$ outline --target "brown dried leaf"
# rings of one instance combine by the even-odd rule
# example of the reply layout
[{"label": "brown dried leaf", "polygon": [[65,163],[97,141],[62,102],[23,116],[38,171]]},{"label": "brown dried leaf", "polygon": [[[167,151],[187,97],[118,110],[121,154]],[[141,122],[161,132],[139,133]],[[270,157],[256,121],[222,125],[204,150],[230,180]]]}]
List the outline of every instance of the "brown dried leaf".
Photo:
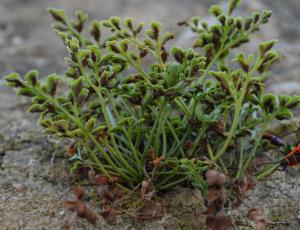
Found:
[{"label": "brown dried leaf", "polygon": [[207,199],[208,203],[208,207],[206,211],[204,213],[208,215],[214,215],[225,206],[227,199],[227,191],[225,187],[224,186],[219,189],[217,189],[213,187],[209,188],[208,193],[208,197]]},{"label": "brown dried leaf", "polygon": [[76,152],[75,145],[75,143],[74,143],[70,145],[69,145],[67,149],[67,155],[70,157],[74,156]]},{"label": "brown dried leaf", "polygon": [[256,185],[256,183],[255,179],[249,176],[240,181],[235,180],[237,179],[232,180],[232,186],[234,193],[233,209],[237,209],[241,205],[242,201],[246,195],[247,192],[254,189]]},{"label": "brown dried leaf", "polygon": [[107,223],[111,225],[115,225],[117,222],[116,210],[114,208],[110,208],[106,210],[101,212],[101,215]]},{"label": "brown dried leaf", "polygon": [[77,198],[76,200],[70,201],[65,201],[63,205],[66,208],[73,210],[75,210],[78,216],[87,219],[90,223],[95,224],[96,224],[97,219],[97,215],[90,209],[89,209],[81,199],[82,199],[84,194],[84,190],[83,187],[79,186],[75,188],[74,193]]},{"label": "brown dried leaf", "polygon": [[154,167],[159,165],[162,159],[163,161],[164,157],[162,156],[159,157],[149,162],[154,166]]},{"label": "brown dried leaf", "polygon": [[223,215],[219,215],[215,216],[208,215],[207,217],[206,215],[206,225],[209,230],[226,230],[231,228],[233,224],[231,219],[230,218]]},{"label": "brown dried leaf", "polygon": [[232,204],[232,208],[235,210],[239,208],[242,203],[242,200],[240,198],[236,197],[235,197]]},{"label": "brown dried leaf", "polygon": [[98,218],[96,213],[95,213],[90,209],[86,207],[86,210],[85,217],[91,224],[95,225],[97,221],[97,217]]},{"label": "brown dried leaf", "polygon": [[165,207],[159,202],[155,202],[151,200],[145,200],[144,203],[143,207],[137,210],[136,215],[137,220],[140,221],[144,221],[155,220],[163,218],[165,214]]},{"label": "brown dried leaf", "polygon": [[111,184],[114,184],[118,182],[120,180],[116,177],[111,177],[109,180],[110,185]]},{"label": "brown dried leaf", "polygon": [[255,222],[256,226],[256,229],[259,230],[265,230],[266,228],[267,221],[266,220],[263,216],[262,214],[262,210],[259,208],[254,208],[250,210],[249,210],[248,214],[248,218],[254,222]]},{"label": "brown dried leaf", "polygon": [[203,214],[211,216],[215,216],[216,214],[216,207],[214,206],[216,206],[214,203],[209,205],[208,206],[205,212],[203,212]]},{"label": "brown dried leaf", "polygon": [[98,185],[107,185],[115,183],[119,180],[118,179],[117,177],[112,177],[110,178],[104,175],[100,175],[100,174],[95,175],[95,172],[92,170],[91,169],[88,173],[90,180],[94,181],[92,182]]},{"label": "brown dried leaf", "polygon": [[219,190],[218,190],[214,188],[209,188],[208,193],[208,199],[207,197],[208,201],[208,204],[212,204],[216,202],[219,196]]},{"label": "brown dried leaf", "polygon": [[78,185],[75,189],[74,191],[74,195],[75,195],[77,199],[81,200],[83,198],[84,194],[84,188],[82,186]]},{"label": "brown dried leaf", "polygon": [[116,187],[114,187],[111,191],[112,195],[113,193],[114,199],[118,199],[122,197],[122,195],[123,191],[120,189]]},{"label": "brown dried leaf", "polygon": [[223,135],[221,136],[226,136],[227,134],[226,130],[226,126],[225,121],[221,119],[222,120],[220,120],[216,123],[213,125],[213,130],[218,134]]},{"label": "brown dried leaf", "polygon": [[68,209],[75,210],[77,206],[77,201],[66,201],[63,203],[63,207]]},{"label": "brown dried leaf", "polygon": [[107,202],[113,202],[114,200],[114,194],[110,191],[109,190],[109,186],[105,185],[98,187],[96,190],[97,195],[102,199]]},{"label": "brown dried leaf", "polygon": [[76,211],[78,216],[83,218],[87,219],[90,223],[95,225],[97,221],[97,215],[90,209],[80,200],[78,200]]},{"label": "brown dried leaf", "polygon": [[227,200],[227,191],[225,187],[222,187],[219,192],[218,199],[218,203],[222,209],[223,208],[224,208],[225,205]]},{"label": "brown dried leaf", "polygon": [[111,206],[115,208],[119,206],[119,200],[122,196],[122,190],[116,187],[112,188],[110,187],[112,186],[105,185],[98,187],[96,190],[98,196],[106,202],[108,202],[112,205]]},{"label": "brown dried leaf", "polygon": [[69,220],[65,220],[63,224],[61,226],[61,230],[71,230],[74,223],[74,219],[70,220],[69,218]]},{"label": "brown dried leaf", "polygon": [[250,191],[248,190],[253,190],[255,187],[256,186],[256,182],[254,178],[252,177],[247,177],[245,183],[245,192]]},{"label": "brown dried leaf", "polygon": [[76,205],[76,209],[75,209],[79,217],[85,217],[86,211],[86,206],[83,201],[79,200],[75,201],[77,202]]},{"label": "brown dried leaf", "polygon": [[95,172],[91,170],[88,173],[90,180],[94,181],[92,182],[98,185],[109,185],[109,178],[106,176],[97,174],[96,176],[95,173]]}]

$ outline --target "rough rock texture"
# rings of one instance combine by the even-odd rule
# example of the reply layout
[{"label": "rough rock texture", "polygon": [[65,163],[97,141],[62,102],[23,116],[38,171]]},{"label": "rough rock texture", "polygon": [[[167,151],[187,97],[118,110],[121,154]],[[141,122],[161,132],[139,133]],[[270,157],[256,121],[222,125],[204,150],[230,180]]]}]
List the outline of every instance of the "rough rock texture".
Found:
[{"label": "rough rock texture", "polygon": [[[16,97],[11,90],[1,85],[2,81],[0,77],[0,229],[59,229],[65,220],[73,217],[73,213],[62,208],[62,201],[72,198],[70,192],[73,188],[72,182],[68,174],[68,163],[62,157],[64,150],[61,142],[42,134],[35,124],[36,116],[26,113],[26,107],[29,101],[25,98]],[[68,14],[79,8],[89,13],[91,19],[98,18],[102,19],[116,14],[121,17],[132,16],[138,21],[145,21],[158,20],[163,22],[167,29],[175,30],[178,43],[187,47],[193,37],[186,29],[176,27],[177,22],[195,15],[206,17],[208,6],[217,1],[177,0],[100,0],[91,0],[87,1],[77,0],[44,1],[32,0],[0,0],[0,76],[13,71],[24,73],[31,68],[39,69],[42,75],[54,72],[61,73],[64,69],[63,57],[66,51],[60,41],[51,31],[51,19],[46,12],[46,7],[50,6],[67,9]],[[271,9],[275,13],[271,23],[264,27],[261,32],[253,36],[254,41],[244,49],[253,51],[257,42],[270,38],[280,38],[279,46],[285,59],[274,68],[274,75],[268,82],[270,92],[285,94],[300,94],[299,66],[300,62],[300,19],[298,15],[300,11],[300,2],[296,0],[260,0],[245,0],[239,13],[244,14],[255,9]],[[272,176],[272,180],[260,182],[242,206],[240,212],[231,211],[237,229],[253,229],[253,225],[246,218],[248,208],[261,207],[266,217],[270,222],[267,229],[300,229],[300,186],[299,171],[293,169],[290,173],[278,172]],[[203,203],[197,192],[184,189],[178,189],[166,195],[165,201],[169,208],[165,217],[161,220],[153,223],[143,224],[136,223],[132,217],[124,215],[120,218],[116,227],[109,227],[101,219],[97,224],[95,229],[203,229],[203,218],[200,214],[203,210]],[[76,219],[75,229],[94,229],[91,225],[80,219]],[[99,205],[92,203],[87,204],[99,211]]]}]

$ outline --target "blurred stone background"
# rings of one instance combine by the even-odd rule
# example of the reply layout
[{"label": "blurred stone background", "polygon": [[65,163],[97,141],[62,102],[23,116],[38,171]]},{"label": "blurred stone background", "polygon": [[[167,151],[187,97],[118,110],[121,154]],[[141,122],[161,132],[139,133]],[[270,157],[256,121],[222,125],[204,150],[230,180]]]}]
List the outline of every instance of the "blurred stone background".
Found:
[{"label": "blurred stone background", "polygon": [[[200,16],[206,19],[209,6],[215,3],[220,3],[225,6],[228,1],[206,0],[0,0],[0,212],[3,218],[0,223],[6,223],[2,229],[41,229],[43,225],[51,224],[45,229],[56,229],[62,216],[57,215],[59,203],[65,194],[65,189],[58,187],[52,183],[45,182],[44,178],[37,178],[38,183],[31,187],[31,193],[19,194],[20,187],[18,186],[28,179],[28,171],[31,167],[29,163],[39,158],[32,149],[27,150],[27,155],[22,153],[22,148],[10,155],[4,153],[1,149],[1,133],[4,137],[8,133],[14,133],[7,139],[2,137],[5,141],[15,139],[17,134],[30,130],[34,130],[35,116],[26,112],[28,100],[23,98],[18,98],[12,90],[5,87],[1,76],[14,71],[24,73],[31,69],[38,69],[43,76],[54,72],[63,73],[65,66],[62,58],[67,54],[62,43],[53,32],[50,25],[52,21],[46,10],[47,7],[63,8],[70,15],[76,10],[83,10],[89,14],[89,19],[104,19],[114,15],[121,17],[133,17],[138,21],[148,22],[155,20],[162,22],[165,29],[175,32],[176,36],[174,43],[188,48],[193,38],[192,34],[184,28],[177,26],[177,22],[187,19],[193,16]],[[274,74],[267,82],[269,91],[282,94],[300,94],[300,0],[244,0],[242,6],[237,13],[245,15],[254,10],[269,9],[273,11],[273,16],[269,24],[263,27],[261,31],[254,35],[252,43],[242,48],[254,51],[258,41],[275,38],[280,40],[278,47],[285,58],[273,68]],[[33,131],[33,136],[26,136],[25,142],[29,141],[40,133]],[[37,170],[42,170],[41,167],[50,167],[42,163]],[[286,184],[285,189],[295,185]],[[29,223],[22,217],[32,219]],[[23,130],[24,121],[27,124]],[[3,167],[1,170],[1,161],[3,161]],[[40,194],[42,186],[44,193]],[[299,193],[294,196],[300,198]],[[277,228],[281,229],[293,229],[291,228]]]},{"label": "blurred stone background", "polygon": [[[104,19],[116,15],[124,18],[129,16],[146,23],[155,20],[162,21],[164,28],[176,32],[175,44],[187,47],[191,44],[193,36],[184,28],[177,26],[177,22],[187,19],[192,16],[199,15],[205,18],[210,5],[217,2],[226,5],[226,1],[204,0],[89,0],[0,0],[0,76],[13,71],[24,73],[31,69],[39,69],[42,75],[55,72],[60,74],[64,69],[63,57],[66,53],[62,43],[53,32],[50,25],[52,21],[46,10],[47,6],[65,9],[69,15],[80,9],[88,13],[90,19]],[[257,42],[272,38],[280,39],[279,47],[285,58],[274,70],[274,75],[268,82],[270,90],[277,93],[300,93],[300,81],[298,80],[300,47],[300,19],[297,15],[300,11],[300,1],[296,0],[244,0],[238,13],[246,14],[253,10],[271,9],[274,13],[271,22],[263,28],[261,32],[254,34],[252,43],[244,48],[250,50],[256,46]],[[9,90],[1,88],[0,96],[0,126],[10,120],[21,117],[15,109],[19,100],[22,107],[22,98],[16,99]],[[8,110],[10,114],[9,118],[5,118]]]},{"label": "blurred stone background", "polygon": [[[69,15],[79,9],[88,13],[90,19],[104,19],[116,15],[124,18],[129,16],[146,23],[155,20],[161,21],[165,28],[176,33],[175,43],[185,47],[189,47],[193,38],[189,31],[184,28],[177,26],[177,22],[198,15],[205,18],[210,5],[219,2],[225,6],[227,1],[205,0],[83,0],[0,0],[0,76],[13,71],[24,73],[31,69],[38,69],[44,75],[55,72],[60,74],[64,69],[63,57],[67,54],[62,43],[52,31],[51,26],[52,20],[46,10],[47,6],[65,9]],[[271,9],[274,13],[271,22],[263,28],[261,32],[254,34],[252,43],[243,48],[253,50],[258,42],[271,38],[275,38],[280,40],[278,47],[286,58],[273,69],[275,74],[268,82],[269,88],[272,92],[293,94],[300,93],[300,81],[298,80],[300,47],[300,18],[298,14],[300,10],[300,0],[244,0],[238,13],[246,14],[253,10]],[[19,111],[25,101],[21,98],[17,98],[11,94],[11,90],[0,86],[0,127],[9,121],[22,116]]]}]

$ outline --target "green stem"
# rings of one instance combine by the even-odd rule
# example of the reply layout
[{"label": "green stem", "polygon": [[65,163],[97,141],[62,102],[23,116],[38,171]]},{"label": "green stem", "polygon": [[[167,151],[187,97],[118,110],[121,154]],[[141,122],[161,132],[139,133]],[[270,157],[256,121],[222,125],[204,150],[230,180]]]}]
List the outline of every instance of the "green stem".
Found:
[{"label": "green stem", "polygon": [[[124,167],[130,171],[132,177],[133,176],[138,177],[138,173],[137,172],[133,167],[129,165],[128,161],[124,159],[123,155],[116,153],[115,149],[109,144],[107,140],[103,139],[102,140],[102,141],[106,147],[107,147],[110,152],[112,156],[113,158],[114,156],[115,161],[118,162],[116,158],[115,157],[116,155],[118,159],[121,160],[124,165]],[[123,157],[118,157],[120,155]]]},{"label": "green stem", "polygon": [[215,159],[216,160],[220,159],[223,155],[227,149],[234,135],[239,122],[240,114],[242,107],[244,99],[246,95],[248,89],[248,85],[250,84],[252,76],[259,66],[260,66],[261,60],[258,58],[255,65],[254,66],[251,71],[247,74],[245,83],[244,84],[240,95],[236,103],[236,107],[235,109],[233,121],[230,129],[229,134],[226,139],[225,142],[219,152],[216,154]]},{"label": "green stem", "polygon": [[118,121],[120,119],[120,115],[117,109],[115,99],[113,97],[109,97],[109,100],[112,107],[112,109]]},{"label": "green stem", "polygon": [[185,115],[190,117],[192,115],[189,109],[183,101],[182,98],[177,98],[176,97],[175,102],[180,109],[185,113]]},{"label": "green stem", "polygon": [[241,173],[244,159],[244,146],[243,141],[241,141],[240,148],[239,163],[238,167],[238,171],[236,177],[237,180],[240,180],[242,172]]},{"label": "green stem", "polygon": [[259,135],[255,137],[255,144],[247,158],[243,165],[242,169],[242,173],[246,171],[255,156],[256,152],[256,151],[261,141],[263,135],[266,130],[268,129],[269,125],[269,119],[267,119],[263,122],[261,130]]},{"label": "green stem", "polygon": [[[114,169],[117,172],[124,178],[131,180],[132,178],[127,176],[127,175],[118,168],[108,155],[103,149],[93,135],[88,131],[86,129],[79,119],[77,119],[73,116],[64,108],[53,98],[46,95],[42,92],[35,90],[36,94],[46,98],[55,107],[66,115],[77,127],[81,129],[86,138],[92,141],[103,156],[107,161]],[[91,151],[92,157],[95,160],[101,169],[102,168],[102,164],[96,155],[92,152]]]},{"label": "green stem", "polygon": [[83,141],[82,142],[83,146],[86,148],[90,155],[96,163],[99,168],[103,174],[109,178],[111,178],[111,174],[106,170],[104,166],[98,158],[94,153],[89,147],[87,143]]},{"label": "green stem", "polygon": [[208,155],[211,161],[214,161],[214,157],[215,158],[212,151],[211,146],[210,147],[209,143],[207,143],[207,149]]},{"label": "green stem", "polygon": [[162,128],[165,124],[165,115],[164,110],[160,116],[159,123],[158,122],[158,127],[155,140],[154,145],[155,154],[154,158],[155,160],[158,156],[158,154],[160,147],[160,138],[163,131],[162,132]]},{"label": "green stem", "polygon": [[163,179],[155,186],[159,187],[164,185],[168,182],[173,178],[178,175],[180,175],[177,173],[180,173],[176,170],[171,171],[169,174],[159,174],[164,176]]},{"label": "green stem", "polygon": [[[85,77],[89,83],[92,88],[93,88],[97,95],[99,100],[104,118],[107,124],[109,129],[112,129],[113,127],[112,122],[109,117],[109,115],[106,109],[107,109],[101,92],[100,91],[100,90],[89,78]],[[112,153],[116,154],[116,155],[127,168],[134,174],[136,174],[136,172],[128,163],[128,161],[126,161],[120,152],[117,145],[114,135],[111,133],[110,132],[110,137],[112,142],[113,148],[111,148]]]},{"label": "green stem", "polygon": [[[157,43],[156,47],[155,45],[155,51],[152,50],[148,48],[147,50],[149,51],[158,62],[162,69],[163,70],[165,70],[165,66],[161,58],[161,45],[162,47],[160,40]],[[132,42],[135,43],[137,47],[142,47],[145,45],[141,42],[140,42],[138,38],[132,34],[132,37],[127,38]]]},{"label": "green stem", "polygon": [[155,46],[157,57],[157,61],[158,59],[159,64],[164,72],[165,69],[165,64],[164,64],[162,59],[161,56],[161,52],[162,54],[161,49],[162,47],[160,39],[158,39],[157,44],[156,48]]},{"label": "green stem", "polygon": [[138,64],[134,62],[130,56],[128,56],[128,54],[124,52],[123,52],[119,55],[126,59],[127,62],[131,65],[141,74],[145,81],[146,82],[150,84],[151,84],[150,80],[148,79],[149,77],[145,72],[141,65]]},{"label": "green stem", "polygon": [[187,180],[188,179],[187,175],[186,177],[184,177],[172,182],[165,185],[163,185],[156,188],[159,190],[165,190],[169,188],[173,187]]},{"label": "green stem", "polygon": [[[182,148],[182,146],[176,133],[170,122],[169,123],[168,119],[166,119],[166,122],[169,128],[169,129],[171,132],[175,140],[177,146],[180,148],[180,153],[181,151],[182,156],[184,156],[184,152]],[[167,154],[170,156],[173,156],[169,154]]]},{"label": "green stem", "polygon": [[279,163],[272,165],[267,168],[267,169],[260,172],[255,175],[257,180],[260,180],[267,176],[268,176],[274,172],[280,165]]},{"label": "green stem", "polygon": [[194,156],[198,146],[203,137],[204,136],[207,129],[207,127],[203,126],[202,126],[195,139],[193,142],[193,144],[192,148],[188,151],[188,155],[190,156]]},{"label": "green stem", "polygon": [[141,127],[140,124],[137,128],[136,136],[135,140],[135,144],[134,145],[135,149],[137,149],[138,151],[142,138]]},{"label": "green stem", "polygon": [[225,36],[223,41],[222,44],[213,58],[207,66],[205,72],[203,76],[202,76],[198,79],[196,81],[194,85],[203,84],[203,83],[205,79],[208,74],[209,71],[214,63],[218,60],[220,56],[226,49],[224,49],[225,43],[227,39],[227,27],[224,28],[224,29],[226,36]]},{"label": "green stem", "polygon": [[[227,46],[225,43],[227,39],[227,34],[223,41],[223,43],[216,54],[208,65],[203,76],[200,76],[202,77],[198,79],[192,84],[194,85],[203,84],[204,80],[205,80],[208,73],[212,66],[219,58],[221,54],[225,51],[229,49],[238,42],[248,36],[249,36],[249,33],[245,33],[245,35],[243,36],[241,36],[236,39],[235,39],[227,44]],[[224,30],[227,31],[227,28]]]},{"label": "green stem", "polygon": [[146,146],[143,153],[143,158],[145,159],[147,153],[148,153],[150,146],[151,145],[154,134],[154,132],[157,128],[159,121],[160,120],[163,113],[164,108],[166,104],[166,102],[164,98],[161,100],[163,100],[161,104],[159,113],[155,120],[155,121],[152,128],[150,132],[149,138],[148,138]]},{"label": "green stem", "polygon": [[187,138],[190,134],[192,129],[191,126],[188,126],[188,128],[186,132],[180,141],[179,144],[173,145],[172,149],[170,150],[168,154],[169,156],[173,156],[176,152],[179,147],[181,149],[182,157],[186,156],[185,155],[182,149],[183,143],[185,143],[185,142]]},{"label": "green stem", "polygon": [[167,151],[167,140],[165,126],[162,126],[163,141],[163,147],[162,156],[165,157],[166,157]]},{"label": "green stem", "polygon": [[226,139],[225,142],[222,147],[216,155],[215,158],[215,160],[217,160],[221,158],[227,149],[235,133],[235,131],[238,125],[240,113],[242,107],[242,103],[246,93],[247,89],[247,87],[249,83],[246,82],[242,90],[241,96],[240,96],[238,101],[237,102],[236,107],[232,124],[230,129],[229,134]]},{"label": "green stem", "polygon": [[128,144],[132,152],[132,154],[135,160],[136,164],[139,169],[141,175],[145,174],[144,173],[143,165],[141,160],[134,145],[133,146],[131,135],[127,132],[126,131],[126,135],[128,143]]}]

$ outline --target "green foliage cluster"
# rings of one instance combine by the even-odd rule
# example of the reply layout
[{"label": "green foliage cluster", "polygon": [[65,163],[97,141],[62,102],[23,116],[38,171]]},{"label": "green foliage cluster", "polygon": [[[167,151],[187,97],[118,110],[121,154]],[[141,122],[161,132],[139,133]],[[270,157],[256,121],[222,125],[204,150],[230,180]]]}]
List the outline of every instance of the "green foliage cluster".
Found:
[{"label": "green foliage cluster", "polygon": [[[74,168],[85,165],[111,178],[116,176],[122,186],[131,189],[145,180],[151,179],[158,190],[163,190],[179,184],[189,183],[205,192],[207,186],[203,176],[204,172],[213,167],[223,170],[229,175],[240,179],[244,176],[258,151],[263,148],[261,144],[262,135],[274,119],[290,119],[293,115],[291,110],[300,104],[300,96],[276,96],[264,93],[264,83],[269,74],[269,67],[280,58],[280,54],[272,49],[277,41],[271,40],[259,44],[257,55],[231,51],[249,41],[249,36],[259,30],[260,26],[268,22],[271,15],[270,11],[254,12],[248,17],[232,16],[232,12],[239,4],[239,0],[231,0],[226,13],[217,5],[210,7],[210,12],[215,18],[214,24],[210,25],[199,18],[195,17],[180,24],[188,27],[199,36],[192,49],[185,49],[175,46],[168,50],[166,43],[175,37],[170,31],[164,32],[160,23],[154,22],[144,31],[144,23],[135,23],[132,18],[121,19],[113,16],[107,20],[92,21],[89,28],[91,39],[81,34],[88,16],[80,11],[76,12],[75,19],[70,20],[63,10],[50,8],[49,12],[55,20],[54,29],[65,45],[69,53],[69,57],[64,59],[69,67],[63,76],[52,74],[39,81],[37,70],[29,71],[23,79],[16,73],[9,74],[5,78],[9,85],[18,89],[18,95],[33,97],[29,111],[40,113],[40,124],[46,132],[57,136],[74,140],[78,151],[73,160]],[[68,86],[62,93],[56,90],[61,82],[66,82]]]}]

